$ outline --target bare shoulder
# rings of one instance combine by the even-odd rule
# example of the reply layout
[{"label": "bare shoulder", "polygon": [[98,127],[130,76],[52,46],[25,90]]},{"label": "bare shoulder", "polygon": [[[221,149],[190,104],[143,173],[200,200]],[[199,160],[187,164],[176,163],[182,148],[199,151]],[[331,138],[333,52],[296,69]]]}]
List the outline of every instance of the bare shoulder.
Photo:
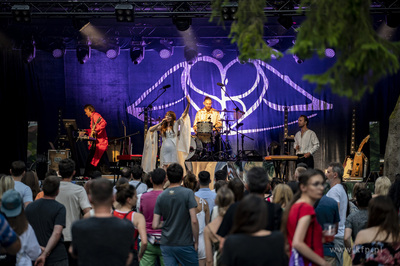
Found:
[{"label": "bare shoulder", "polygon": [[371,227],[371,228],[364,229],[358,232],[358,233],[355,240],[354,244],[361,244],[368,243],[372,242],[372,241],[375,236],[377,232],[375,227]]}]

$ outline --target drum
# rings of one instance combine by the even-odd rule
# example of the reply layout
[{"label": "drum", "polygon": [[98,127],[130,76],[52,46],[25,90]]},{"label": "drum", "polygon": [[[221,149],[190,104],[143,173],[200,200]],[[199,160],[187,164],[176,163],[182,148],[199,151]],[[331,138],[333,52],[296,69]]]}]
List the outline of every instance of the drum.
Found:
[{"label": "drum", "polygon": [[195,155],[199,155],[203,148],[202,142],[196,137],[198,136],[191,136],[191,140],[189,153],[187,158],[186,159],[188,160],[195,156],[196,157]]},{"label": "drum", "polygon": [[204,122],[197,122],[197,136],[201,141],[205,143],[209,143],[212,141],[213,129],[213,124],[210,122],[202,121]]}]

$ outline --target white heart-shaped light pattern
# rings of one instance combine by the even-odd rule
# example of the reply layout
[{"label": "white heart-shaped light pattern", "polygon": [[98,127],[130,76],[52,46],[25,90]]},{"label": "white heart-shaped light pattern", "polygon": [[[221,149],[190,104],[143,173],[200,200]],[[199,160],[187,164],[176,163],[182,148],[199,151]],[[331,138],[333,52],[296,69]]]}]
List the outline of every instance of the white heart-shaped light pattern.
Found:
[{"label": "white heart-shaped light pattern", "polygon": [[[232,100],[236,102],[241,108],[244,113],[231,127],[233,128],[244,120],[254,112],[260,106],[262,102],[274,110],[284,112],[284,108],[287,107],[289,112],[304,112],[326,110],[334,109],[332,104],[316,98],[292,81],[289,76],[281,74],[279,71],[264,61],[258,60],[248,61],[255,66],[257,73],[255,81],[249,90],[239,95],[230,95]],[[181,62],[172,67],[159,78],[155,84],[148,89],[131,105],[127,107],[127,112],[132,115],[143,121],[144,117],[143,114],[139,115],[145,107],[138,107],[145,98],[154,90],[159,87],[168,76],[183,68],[181,76],[181,84],[184,95],[190,95],[189,90],[204,96],[209,96],[212,100],[217,102],[221,105],[221,109],[226,109],[226,103],[231,101],[226,95],[225,91],[221,87],[221,98],[210,94],[196,87],[192,81],[190,73],[193,66],[198,62],[208,62],[216,65],[220,73],[221,81],[227,82],[226,74],[230,67],[239,62],[237,58],[231,61],[224,67],[219,61],[212,57],[206,56],[200,57],[191,65],[186,62]],[[296,91],[304,96],[312,102],[308,104],[285,106],[276,104],[271,102],[264,98],[269,86],[269,81],[263,68],[271,72],[282,80]],[[263,88],[257,100],[249,107],[242,101],[253,92],[259,84],[262,78],[263,84]],[[242,134],[266,131],[282,127],[284,124],[275,126],[262,128],[251,128],[239,130]],[[167,104],[154,106],[152,110],[165,110],[184,100],[185,96]],[[190,98],[192,106],[198,111],[200,109],[199,105]],[[307,116],[310,118],[314,117],[318,114],[314,113]],[[289,125],[297,123],[297,120],[288,122]],[[229,134],[235,135],[236,131]]]}]

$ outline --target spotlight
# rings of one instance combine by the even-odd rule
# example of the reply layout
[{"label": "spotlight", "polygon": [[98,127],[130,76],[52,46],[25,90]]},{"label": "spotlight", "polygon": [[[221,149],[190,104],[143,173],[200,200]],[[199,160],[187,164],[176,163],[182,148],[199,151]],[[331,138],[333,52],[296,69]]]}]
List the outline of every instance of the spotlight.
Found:
[{"label": "spotlight", "polygon": [[117,4],[115,7],[115,13],[117,21],[118,22],[133,22],[134,20],[134,9],[133,5],[129,4]]},{"label": "spotlight", "polygon": [[36,55],[36,48],[34,39],[29,41],[24,41],[21,48],[21,55],[23,59],[26,63],[28,63],[32,62]]},{"label": "spotlight", "polygon": [[84,64],[85,63],[90,59],[91,55],[91,44],[88,40],[87,44],[78,44],[76,50],[77,57],[80,64]]},{"label": "spotlight", "polygon": [[288,30],[289,29],[292,27],[293,23],[292,17],[290,16],[285,16],[281,15],[281,17],[280,15],[277,21],[284,27],[284,28]]},{"label": "spotlight", "polygon": [[[90,21],[88,19],[80,17],[74,17],[73,20],[73,24],[74,28],[75,28],[81,32],[83,30],[90,24]],[[88,11],[88,7],[83,4],[80,4],[75,10],[78,15],[80,14],[78,13],[87,13]]]},{"label": "spotlight", "polygon": [[185,46],[184,49],[184,55],[187,62],[191,65],[196,61],[198,53],[197,48],[197,46]]},{"label": "spotlight", "polygon": [[170,58],[173,54],[173,46],[171,46],[172,42],[172,41],[167,40],[163,39],[165,40],[160,40],[160,44],[164,46],[160,49],[159,54],[162,59],[166,59]]},{"label": "spotlight", "polygon": [[178,17],[174,17],[173,19],[173,23],[177,28],[180,31],[184,31],[188,30],[191,25],[192,21],[192,18]]},{"label": "spotlight", "polygon": [[221,15],[224,21],[225,20],[237,20],[236,13],[238,9],[238,3],[230,2],[227,3],[222,5],[221,10]]},{"label": "spotlight", "polygon": [[54,58],[62,58],[64,56],[65,52],[65,45],[63,41],[61,40],[57,40],[50,44],[50,49],[52,54]]},{"label": "spotlight", "polygon": [[224,52],[220,49],[216,48],[218,49],[214,49],[212,52],[212,56],[217,59],[222,59],[224,56]]},{"label": "spotlight", "polygon": [[274,46],[279,43],[280,40],[278,39],[267,39],[266,41],[270,47]]},{"label": "spotlight", "polygon": [[302,64],[304,61],[304,60],[300,58],[295,54],[293,54],[293,57],[296,63],[298,64]]},{"label": "spotlight", "polygon": [[107,58],[112,59],[113,59],[117,58],[120,53],[120,47],[118,45],[114,45],[107,48],[106,53]]},{"label": "spotlight", "polygon": [[331,48],[327,48],[325,51],[325,56],[329,58],[333,58],[335,55],[335,51]]},{"label": "spotlight", "polygon": [[144,42],[134,42],[130,50],[130,55],[132,62],[136,65],[141,63],[144,58],[145,54]]},{"label": "spotlight", "polygon": [[21,23],[27,23],[31,22],[31,16],[30,9],[29,5],[13,5],[11,8],[12,14],[15,21]]}]

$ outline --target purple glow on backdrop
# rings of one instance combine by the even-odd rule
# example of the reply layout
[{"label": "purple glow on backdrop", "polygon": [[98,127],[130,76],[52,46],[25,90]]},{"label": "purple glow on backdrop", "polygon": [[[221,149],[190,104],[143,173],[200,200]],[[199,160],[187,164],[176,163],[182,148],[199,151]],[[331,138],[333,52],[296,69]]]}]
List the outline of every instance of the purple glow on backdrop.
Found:
[{"label": "purple glow on backdrop", "polygon": [[[244,113],[244,115],[230,126],[233,128],[250,116],[264,103],[270,108],[276,111],[284,112],[284,107],[288,107],[290,112],[303,112],[329,110],[333,109],[333,104],[324,101],[313,96],[297,84],[291,80],[289,76],[283,74],[269,64],[259,60],[255,60],[248,62],[254,65],[257,73],[256,78],[252,86],[248,90],[241,94],[237,95],[232,95],[233,92],[229,90],[229,81],[227,78],[227,72],[232,66],[240,63],[237,58],[231,61],[224,67],[221,62],[216,59],[209,56],[203,56],[198,58],[194,64],[190,65],[185,62],[181,62],[172,67],[159,78],[156,83],[144,92],[132,105],[127,108],[128,113],[143,121],[144,117],[138,114],[143,111],[143,107],[139,107],[143,100],[152,92],[161,85],[164,80],[170,75],[183,68],[181,76],[181,88],[184,95],[189,95],[192,105],[196,111],[202,108],[202,103],[196,103],[190,95],[194,93],[204,96],[209,96],[213,101],[217,102],[221,105],[221,109],[225,109],[230,101],[221,87],[221,98],[215,95],[210,94],[200,89],[193,83],[191,75],[191,70],[197,63],[202,62],[210,63],[215,65],[219,72],[220,79],[225,85],[224,89],[228,91],[232,99],[240,106]],[[311,103],[305,104],[285,106],[268,101],[265,97],[269,88],[269,81],[263,68],[269,71],[282,80],[299,95],[303,95],[306,99],[311,101]],[[285,126],[282,123],[281,125],[258,128],[253,128],[238,130],[242,133],[253,133],[272,130]],[[260,86],[262,86],[262,90],[255,102],[249,105],[245,103],[245,99],[255,91]],[[185,99],[183,97],[167,104],[154,106],[152,110],[164,110],[179,103]],[[318,114],[312,113],[309,118],[315,117]],[[293,124],[298,123],[296,119],[288,124]],[[237,133],[233,132],[229,135],[234,135]],[[259,84],[261,80],[263,85]]]}]

